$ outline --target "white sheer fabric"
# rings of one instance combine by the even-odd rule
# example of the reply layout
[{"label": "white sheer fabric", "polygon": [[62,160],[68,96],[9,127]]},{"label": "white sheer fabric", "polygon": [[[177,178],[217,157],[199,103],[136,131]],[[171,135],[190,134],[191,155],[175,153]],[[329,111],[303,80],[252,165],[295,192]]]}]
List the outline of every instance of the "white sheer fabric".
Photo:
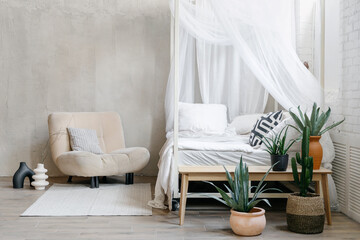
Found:
[{"label": "white sheer fabric", "polygon": [[[198,0],[194,2],[187,0],[180,0],[180,25],[181,29],[180,46],[180,101],[187,102],[194,102],[197,90],[201,92],[201,103],[218,103],[227,104],[229,111],[229,120],[240,114],[262,112],[265,107],[268,92],[286,109],[300,105],[308,108],[313,102],[322,103],[322,91],[319,83],[316,79],[304,66],[298,57],[293,46],[294,38],[294,1],[288,0],[221,0]],[[173,76],[172,71],[169,77],[166,99],[167,131],[171,131],[173,123],[173,98]],[[170,0],[170,7],[173,13],[173,0]]]}]

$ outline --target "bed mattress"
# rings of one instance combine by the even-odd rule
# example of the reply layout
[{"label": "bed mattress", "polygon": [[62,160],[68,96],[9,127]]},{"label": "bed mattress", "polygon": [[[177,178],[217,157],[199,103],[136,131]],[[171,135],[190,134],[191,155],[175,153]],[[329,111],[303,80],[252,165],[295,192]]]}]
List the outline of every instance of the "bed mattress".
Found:
[{"label": "bed mattress", "polygon": [[[179,152],[178,165],[196,165],[200,166],[223,165],[235,165],[239,163],[241,155],[244,161],[249,165],[258,166],[264,165],[269,166],[271,165],[270,156],[267,152],[263,150],[259,150],[249,153],[242,152],[238,151],[207,151],[185,150],[180,150]],[[289,157],[293,156],[296,154],[291,152]],[[289,161],[290,164],[290,158]]]}]

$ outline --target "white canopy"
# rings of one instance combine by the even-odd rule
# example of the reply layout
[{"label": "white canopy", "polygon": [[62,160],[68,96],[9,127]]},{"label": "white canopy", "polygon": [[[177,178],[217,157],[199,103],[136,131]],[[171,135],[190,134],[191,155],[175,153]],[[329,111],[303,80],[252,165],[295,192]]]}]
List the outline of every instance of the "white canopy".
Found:
[{"label": "white canopy", "polygon": [[[309,107],[315,102],[322,105],[322,90],[319,82],[303,64],[297,55],[294,46],[294,1],[288,0],[198,0],[194,1],[180,0],[180,58],[179,101],[186,102],[219,103],[227,105],[229,113],[229,120],[238,115],[264,111],[269,92],[276,101],[286,109],[300,105],[304,107]],[[167,87],[166,98],[167,131],[171,131],[173,127],[174,91],[174,69],[172,64]],[[170,8],[174,14],[174,1],[170,0]]]},{"label": "white canopy", "polygon": [[[174,0],[169,0],[171,10],[175,19],[175,49],[168,81],[165,103],[166,113],[166,129],[168,133],[168,140],[160,152],[159,171],[155,189],[155,199],[148,204],[158,208],[165,208],[165,193],[168,197],[167,201],[170,207],[173,190],[178,188],[177,168],[178,134],[178,113],[173,110],[178,107],[175,101],[225,104],[228,108],[229,121],[237,115],[264,112],[269,92],[276,101],[286,109],[299,106],[310,109],[314,101],[322,106],[322,90],[319,82],[303,64],[297,55],[295,49],[295,28],[294,17],[295,13],[294,0]],[[336,194],[334,182],[330,179],[330,187],[332,195],[332,202],[336,205]],[[332,144],[328,148],[327,154],[334,152]],[[180,36],[178,37],[178,25]]]}]

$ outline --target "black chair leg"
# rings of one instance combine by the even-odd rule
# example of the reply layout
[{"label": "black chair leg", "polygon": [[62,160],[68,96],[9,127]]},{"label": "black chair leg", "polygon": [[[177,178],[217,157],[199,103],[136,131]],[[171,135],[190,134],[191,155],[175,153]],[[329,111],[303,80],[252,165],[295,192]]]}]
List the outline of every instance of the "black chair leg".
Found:
[{"label": "black chair leg", "polygon": [[95,177],[95,187],[98,188],[99,188],[99,177],[97,177],[99,176]]},{"label": "black chair leg", "polygon": [[125,184],[128,185],[133,184],[134,173],[126,173],[125,177],[126,179],[125,180]]},{"label": "black chair leg", "polygon": [[172,210],[170,211],[177,211],[178,210],[180,206],[179,201],[178,199],[172,199]]},{"label": "black chair leg", "polygon": [[107,177],[105,176],[102,177],[102,182],[105,183],[107,183]]},{"label": "black chair leg", "polygon": [[67,182],[67,183],[71,183],[72,181],[72,176],[69,176]]},{"label": "black chair leg", "polygon": [[96,179],[95,181],[96,177],[91,177],[90,180],[90,188],[96,188]]}]

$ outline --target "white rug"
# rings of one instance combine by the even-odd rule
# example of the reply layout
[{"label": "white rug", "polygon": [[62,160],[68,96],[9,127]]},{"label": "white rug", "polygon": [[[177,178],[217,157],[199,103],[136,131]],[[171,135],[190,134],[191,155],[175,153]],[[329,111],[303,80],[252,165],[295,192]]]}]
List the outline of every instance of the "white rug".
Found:
[{"label": "white rug", "polygon": [[100,187],[96,189],[92,189],[85,185],[67,184],[55,184],[50,188],[33,204],[20,216],[102,216],[125,215],[152,215],[152,208],[146,204],[151,200],[151,190],[149,182],[148,184],[135,184],[131,185],[117,184],[100,184]]}]

